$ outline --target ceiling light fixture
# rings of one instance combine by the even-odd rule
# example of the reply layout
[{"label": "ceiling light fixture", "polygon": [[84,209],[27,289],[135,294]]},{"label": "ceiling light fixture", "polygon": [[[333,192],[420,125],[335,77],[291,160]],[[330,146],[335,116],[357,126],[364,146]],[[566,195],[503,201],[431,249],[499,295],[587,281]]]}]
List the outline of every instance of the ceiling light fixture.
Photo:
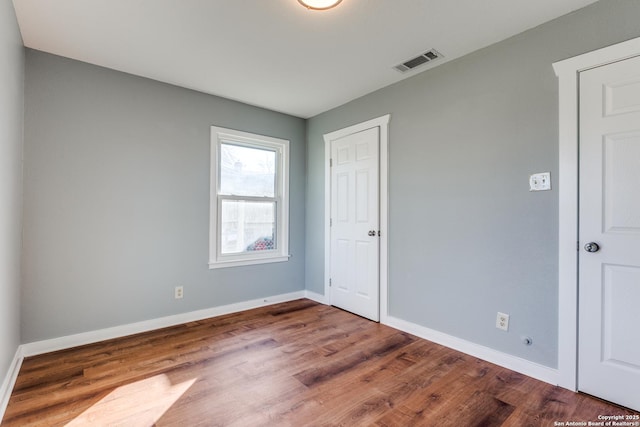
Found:
[{"label": "ceiling light fixture", "polygon": [[343,0],[298,0],[299,3],[308,9],[317,10],[325,10],[330,9],[338,5]]}]

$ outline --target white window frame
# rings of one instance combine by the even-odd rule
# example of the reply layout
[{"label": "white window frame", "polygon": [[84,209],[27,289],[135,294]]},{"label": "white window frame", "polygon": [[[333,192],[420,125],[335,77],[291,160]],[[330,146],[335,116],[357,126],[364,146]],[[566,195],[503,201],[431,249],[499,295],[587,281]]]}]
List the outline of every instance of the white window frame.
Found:
[{"label": "white window frame", "polygon": [[[289,238],[289,141],[282,139],[219,127],[211,126],[210,203],[210,215],[209,268],[213,269],[288,261],[290,256],[288,248]],[[221,204],[223,200],[275,201],[276,209],[276,233],[275,238],[276,246],[274,250],[265,251],[245,252],[237,254],[221,254],[221,227],[220,220]],[[276,152],[276,164],[275,193],[274,197],[232,196],[220,194],[220,151],[222,142],[251,148],[272,150]]]}]

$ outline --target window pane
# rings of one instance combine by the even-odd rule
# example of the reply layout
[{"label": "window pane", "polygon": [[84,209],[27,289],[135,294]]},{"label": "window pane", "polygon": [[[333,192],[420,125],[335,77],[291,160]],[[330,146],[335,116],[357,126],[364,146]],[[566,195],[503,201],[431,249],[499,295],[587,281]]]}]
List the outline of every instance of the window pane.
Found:
[{"label": "window pane", "polygon": [[222,200],[221,225],[221,254],[227,254],[271,250],[276,249],[274,238],[275,233],[275,202],[255,202],[228,200]]},{"label": "window pane", "polygon": [[275,197],[275,180],[276,152],[264,149],[246,147],[225,143],[221,144],[220,177],[221,194],[242,196]]}]

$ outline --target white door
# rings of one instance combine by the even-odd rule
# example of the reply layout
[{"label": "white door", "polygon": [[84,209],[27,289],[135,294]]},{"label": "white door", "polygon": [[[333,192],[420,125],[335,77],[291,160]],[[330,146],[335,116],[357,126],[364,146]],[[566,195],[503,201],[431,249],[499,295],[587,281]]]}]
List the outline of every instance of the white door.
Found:
[{"label": "white door", "polygon": [[331,141],[331,225],[330,229],[331,259],[330,264],[331,304],[375,321],[379,319],[379,127],[375,127]]},{"label": "white door", "polygon": [[586,71],[580,74],[580,191],[579,228],[580,243],[579,264],[579,367],[578,378],[579,390],[640,411],[640,58],[637,57]]}]

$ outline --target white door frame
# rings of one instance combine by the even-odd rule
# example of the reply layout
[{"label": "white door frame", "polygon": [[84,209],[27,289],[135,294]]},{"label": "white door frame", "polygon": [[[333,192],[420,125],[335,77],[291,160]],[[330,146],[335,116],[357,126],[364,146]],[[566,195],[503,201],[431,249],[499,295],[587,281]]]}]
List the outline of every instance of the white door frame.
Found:
[{"label": "white door frame", "polygon": [[388,316],[388,143],[389,137],[388,133],[390,114],[331,132],[324,135],[325,147],[325,212],[324,243],[325,247],[324,282],[324,294],[326,303],[330,303],[330,288],[329,284],[331,259],[330,226],[329,222],[331,215],[330,205],[331,197],[331,171],[330,167],[331,149],[331,141],[345,136],[376,127],[380,128],[379,138],[380,142],[379,189],[380,217],[380,253],[379,276],[380,298],[380,323],[386,323]]},{"label": "white door frame", "polygon": [[559,245],[559,283],[558,380],[560,386],[574,391],[578,389],[578,333],[578,248],[578,201],[579,131],[578,126],[579,90],[579,72],[640,55],[640,37],[588,53],[554,63],[553,67],[559,80]]}]

